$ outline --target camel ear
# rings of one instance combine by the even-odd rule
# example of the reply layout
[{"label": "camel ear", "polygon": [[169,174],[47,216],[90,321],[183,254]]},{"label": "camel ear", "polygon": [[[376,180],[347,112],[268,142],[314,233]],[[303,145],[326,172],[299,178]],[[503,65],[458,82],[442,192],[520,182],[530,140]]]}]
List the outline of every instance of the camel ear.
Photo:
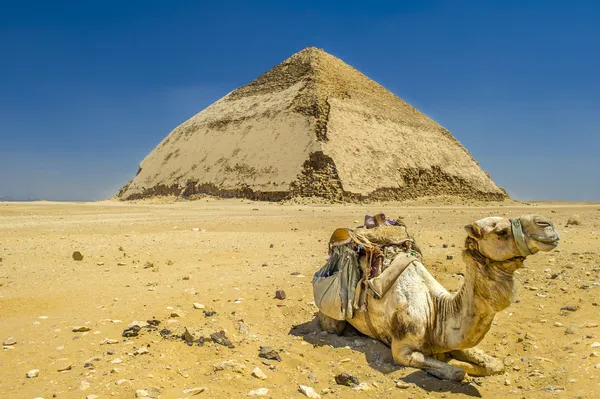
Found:
[{"label": "camel ear", "polygon": [[477,239],[481,239],[482,238],[481,229],[477,224],[472,224],[470,225],[466,225],[464,228],[468,235],[473,238]]}]

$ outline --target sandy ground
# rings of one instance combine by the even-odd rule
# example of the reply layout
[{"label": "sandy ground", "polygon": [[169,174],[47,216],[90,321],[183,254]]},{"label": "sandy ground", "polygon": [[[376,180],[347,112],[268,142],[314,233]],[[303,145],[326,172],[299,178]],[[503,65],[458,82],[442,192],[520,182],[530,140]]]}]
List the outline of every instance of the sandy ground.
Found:
[{"label": "sandy ground", "polygon": [[[496,398],[577,397],[596,398],[600,389],[600,348],[593,345],[600,340],[599,276],[600,268],[600,205],[552,203],[495,205],[490,207],[378,205],[287,205],[212,199],[193,202],[154,205],[114,203],[59,204],[55,203],[0,203],[0,341],[17,340],[0,351],[0,398],[83,398],[87,396],[133,398],[140,389],[156,397],[171,398],[193,397],[184,389],[207,387],[195,397],[218,398],[242,398],[258,388],[268,388],[270,398],[302,398],[298,384],[310,386],[318,392],[331,389],[323,398],[420,398],[475,397]],[[418,370],[393,366],[388,347],[348,330],[342,338],[320,332],[316,323],[310,280],[313,273],[325,262],[328,237],[335,227],[356,225],[365,215],[381,211],[392,217],[402,215],[424,250],[426,267],[450,290],[461,284],[460,248],[466,236],[461,226],[490,215],[509,216],[537,213],[551,217],[558,226],[563,238],[557,251],[532,256],[518,275],[518,294],[512,306],[497,315],[495,323],[480,347],[506,362],[505,375],[472,379],[462,384],[440,381]],[[183,340],[161,337],[163,328],[180,335],[187,327],[196,339],[225,329],[234,349],[207,341],[203,346],[187,346]],[[346,371],[371,386],[369,391],[357,392],[335,384],[334,375]],[[122,338],[122,333],[132,321],[160,320],[158,329],[142,329],[138,337]],[[260,346],[269,346],[280,352],[281,362],[258,358]],[[563,227],[571,214],[580,214],[582,226]],[[268,376],[264,381],[250,375],[257,366]],[[208,317],[192,303],[200,303],[217,314]],[[284,289],[287,299],[275,299],[275,290]],[[39,368],[39,377],[26,378],[27,371]],[[85,255],[81,262],[72,259],[74,250]],[[409,389],[396,388],[396,381],[409,382]],[[88,332],[72,332],[75,326],[87,326]],[[215,370],[215,364],[233,360],[221,370]],[[560,311],[566,305],[578,307],[576,311]]]}]

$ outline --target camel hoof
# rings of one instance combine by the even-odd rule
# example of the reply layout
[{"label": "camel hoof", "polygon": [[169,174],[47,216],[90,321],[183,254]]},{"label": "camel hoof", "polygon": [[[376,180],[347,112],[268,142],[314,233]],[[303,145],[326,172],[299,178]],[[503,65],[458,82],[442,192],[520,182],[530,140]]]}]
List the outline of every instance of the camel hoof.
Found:
[{"label": "camel hoof", "polygon": [[333,319],[319,311],[318,314],[319,323],[322,330],[332,334],[340,335],[343,331],[345,327],[347,322]]}]

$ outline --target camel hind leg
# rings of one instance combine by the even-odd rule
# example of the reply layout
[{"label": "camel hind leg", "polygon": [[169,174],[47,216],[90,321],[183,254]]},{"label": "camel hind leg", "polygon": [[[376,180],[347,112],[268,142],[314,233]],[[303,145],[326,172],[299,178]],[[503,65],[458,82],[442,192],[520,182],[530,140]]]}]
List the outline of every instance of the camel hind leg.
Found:
[{"label": "camel hind leg", "polygon": [[461,382],[466,374],[465,370],[459,367],[453,366],[429,356],[426,355],[416,350],[408,348],[396,340],[393,340],[391,349],[394,361],[397,365],[412,367],[421,369],[434,376],[441,379]]},{"label": "camel hind leg", "polygon": [[468,374],[472,376],[487,376],[501,374],[504,370],[504,365],[502,361],[486,354],[481,350],[474,348],[453,351],[448,354],[454,359],[450,363],[458,367],[465,369]]},{"label": "camel hind leg", "polygon": [[319,323],[322,330],[332,334],[342,335],[341,334],[346,326],[347,322],[334,319],[326,315],[319,311],[318,314]]}]

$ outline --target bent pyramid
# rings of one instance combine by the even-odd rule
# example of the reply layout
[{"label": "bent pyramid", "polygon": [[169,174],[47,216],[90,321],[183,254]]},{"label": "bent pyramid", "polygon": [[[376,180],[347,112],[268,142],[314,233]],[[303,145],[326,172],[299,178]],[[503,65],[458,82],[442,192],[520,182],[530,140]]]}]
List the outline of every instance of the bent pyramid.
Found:
[{"label": "bent pyramid", "polygon": [[119,191],[118,197],[127,200],[167,194],[185,197],[195,194],[209,194],[227,197],[242,197],[266,200],[278,200],[296,196],[316,196],[336,200],[400,200],[426,196],[451,195],[484,200],[501,200],[508,197],[505,191],[497,186],[465,149],[447,130],[341,60],[317,48],[309,47],[297,53],[250,83],[231,92],[173,130],[141,163],[136,177]]}]

